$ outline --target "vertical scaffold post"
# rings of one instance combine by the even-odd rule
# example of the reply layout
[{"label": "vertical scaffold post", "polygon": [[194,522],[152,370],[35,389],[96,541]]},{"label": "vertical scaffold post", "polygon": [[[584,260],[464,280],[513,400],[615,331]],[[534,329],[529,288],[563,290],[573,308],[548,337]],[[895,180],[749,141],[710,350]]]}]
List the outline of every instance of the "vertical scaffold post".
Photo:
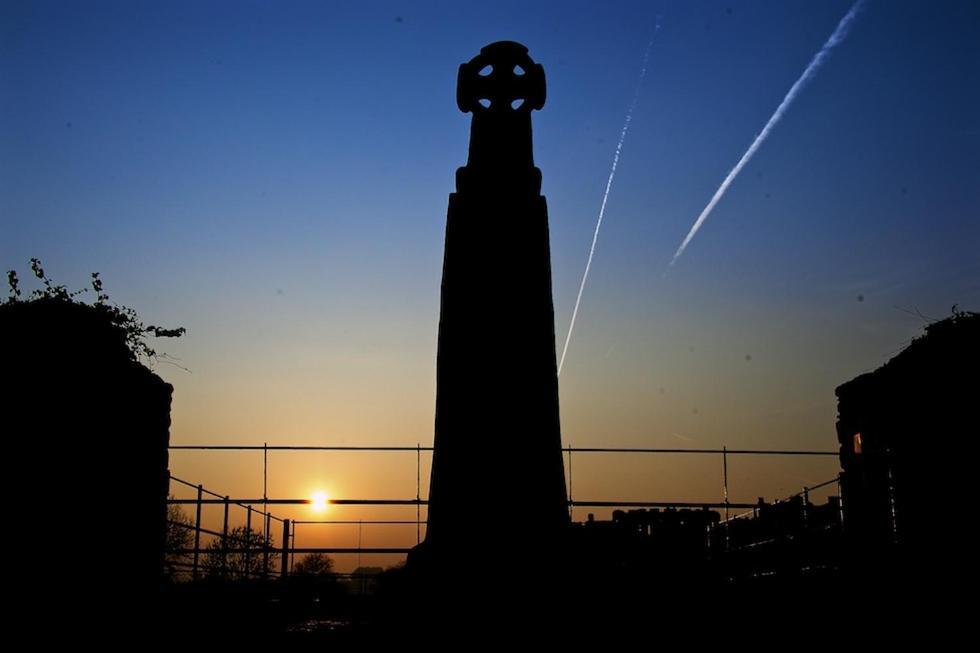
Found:
[{"label": "vertical scaffold post", "polygon": [[809,496],[809,488],[804,485],[802,492],[803,503],[802,508],[802,519],[804,528],[808,527],[808,523],[809,503],[810,503]]},{"label": "vertical scaffold post", "polygon": [[252,506],[248,504],[247,509],[246,530],[244,540],[244,558],[243,571],[245,579],[250,578],[250,543],[252,532]]},{"label": "vertical scaffold post", "polygon": [[842,474],[838,472],[837,479],[838,507],[839,526],[842,532],[844,531],[844,508],[842,484]]},{"label": "vertical scaffold post", "polygon": [[282,548],[281,563],[281,568],[280,572],[281,578],[286,578],[288,574],[289,555],[290,519],[283,519],[283,526]]},{"label": "vertical scaffold post", "polygon": [[228,537],[229,515],[230,500],[227,495],[224,497],[223,512],[222,545],[222,577],[225,577],[227,573]]},{"label": "vertical scaffold post", "polygon": [[270,514],[266,510],[264,518],[263,556],[263,580],[267,579],[269,574],[270,548]]},{"label": "vertical scaffold post", "polygon": [[899,533],[899,523],[897,507],[896,486],[893,461],[894,461],[893,452],[889,447],[884,450],[886,469],[889,523],[889,527],[891,538],[891,544],[896,545],[900,542]]},{"label": "vertical scaffold post", "polygon": [[574,515],[574,506],[572,490],[572,448],[569,442],[568,450],[568,501],[569,519],[573,521]]},{"label": "vertical scaffold post", "polygon": [[417,544],[419,544],[421,540],[421,528],[420,511],[421,507],[420,496],[420,460],[421,450],[420,443],[417,441],[417,450],[416,465],[417,469],[416,490],[416,503],[417,513],[416,517],[417,535]]},{"label": "vertical scaffold post", "polygon": [[197,488],[196,513],[195,524],[194,547],[193,555],[192,576],[194,580],[198,580],[199,570],[199,563],[200,541],[202,510],[203,486],[199,484]]},{"label": "vertical scaffold post", "polygon": [[723,472],[724,492],[725,512],[726,522],[729,518],[729,493],[728,480],[727,457],[727,446],[723,446]]},{"label": "vertical scaffold post", "polygon": [[[263,444],[263,511],[268,515],[268,494],[267,490],[268,472],[268,445],[266,441]],[[269,535],[268,528],[268,524],[266,524],[264,531],[264,539],[268,540]]]}]

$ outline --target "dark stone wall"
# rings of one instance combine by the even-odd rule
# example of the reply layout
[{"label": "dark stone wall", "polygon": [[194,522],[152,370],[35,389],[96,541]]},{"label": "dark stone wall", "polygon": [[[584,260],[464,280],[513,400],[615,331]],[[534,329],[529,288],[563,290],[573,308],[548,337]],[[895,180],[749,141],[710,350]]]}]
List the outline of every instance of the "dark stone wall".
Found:
[{"label": "dark stone wall", "polygon": [[166,535],[166,501],[168,489],[168,451],[172,387],[137,361],[125,343],[125,334],[91,306],[59,300],[46,299],[0,305],[0,338],[5,350],[2,397],[2,419],[5,447],[7,501],[14,527],[13,547],[18,553],[14,579],[25,618],[53,618],[96,633],[118,632],[155,618]]},{"label": "dark stone wall", "polygon": [[836,388],[839,412],[837,430],[841,454],[844,527],[854,572],[893,577],[895,570],[925,578],[936,578],[962,569],[972,558],[972,536],[968,536],[971,502],[976,487],[976,442],[980,429],[977,402],[980,392],[980,314],[961,313],[927,326],[926,333],[877,370],[858,377]]}]

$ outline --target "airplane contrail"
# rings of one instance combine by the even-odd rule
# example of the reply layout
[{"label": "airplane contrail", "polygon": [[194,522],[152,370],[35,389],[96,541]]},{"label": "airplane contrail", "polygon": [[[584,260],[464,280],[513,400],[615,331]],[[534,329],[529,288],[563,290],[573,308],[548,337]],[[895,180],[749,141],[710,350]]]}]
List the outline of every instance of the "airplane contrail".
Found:
[{"label": "airplane contrail", "polygon": [[735,166],[730,171],[699,216],[675,253],[667,268],[672,267],[683,253],[708,216],[720,200],[737,175],[753,156],[803,88],[813,77],[833,48],[845,38],[856,16],[866,1],[858,0],[840,21],[835,30],[810,62],[800,77],[792,86],[767,123]]},{"label": "airplane contrail", "polygon": [[559,376],[560,375],[567,353],[580,304],[593,259],[598,237],[610,191],[618,164],[622,148],[630,126],[633,113],[638,102],[641,85],[645,77],[650,53],[656,34],[661,27],[658,19],[654,32],[645,50],[640,71],[632,100],[628,108],[625,120],[615,151],[611,168],[601,203],[588,257],[587,262],[579,288],[568,330],[557,370]]}]

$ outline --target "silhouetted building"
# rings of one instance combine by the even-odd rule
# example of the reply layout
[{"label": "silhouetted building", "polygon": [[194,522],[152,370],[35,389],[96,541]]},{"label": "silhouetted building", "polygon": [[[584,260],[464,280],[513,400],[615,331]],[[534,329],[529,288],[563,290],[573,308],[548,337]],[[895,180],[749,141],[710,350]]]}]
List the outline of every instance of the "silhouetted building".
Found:
[{"label": "silhouetted building", "polygon": [[837,428],[841,459],[844,527],[849,546],[852,571],[892,575],[897,570],[938,577],[951,567],[963,566],[974,554],[965,550],[963,504],[975,490],[976,442],[980,427],[977,410],[980,363],[980,313],[954,313],[953,317],[927,325],[926,333],[877,370],[862,375],[836,388],[839,414]]},{"label": "silhouetted building", "polygon": [[[424,558],[446,569],[460,568],[455,558],[479,562],[488,578],[520,561],[552,555],[569,522],[561,451],[547,206],[540,193],[541,175],[532,158],[531,111],[541,109],[545,101],[545,72],[518,43],[504,41],[485,46],[475,58],[459,67],[457,94],[458,109],[473,114],[467,164],[456,172],[456,192],[450,195],[447,219],[438,344],[436,417],[427,535],[410,562]],[[488,515],[497,509],[510,511],[504,527],[487,528]]]},{"label": "silhouetted building", "polygon": [[661,509],[614,510],[610,521],[595,520],[591,514],[586,522],[574,524],[572,541],[576,550],[577,567],[587,574],[631,576],[638,574],[655,577],[661,582],[681,582],[692,583],[705,579],[711,554],[711,534],[720,520],[719,512],[706,509]]}]

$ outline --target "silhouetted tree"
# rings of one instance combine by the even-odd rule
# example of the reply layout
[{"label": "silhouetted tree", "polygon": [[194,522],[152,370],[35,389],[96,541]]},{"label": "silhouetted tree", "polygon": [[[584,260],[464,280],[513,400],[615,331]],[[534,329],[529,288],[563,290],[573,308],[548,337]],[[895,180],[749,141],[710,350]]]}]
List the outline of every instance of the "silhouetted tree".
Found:
[{"label": "silhouetted tree", "polygon": [[348,585],[339,583],[334,570],[334,561],[329,557],[321,553],[313,553],[305,556],[297,562],[288,580],[289,596],[296,606],[317,607],[323,610],[329,610],[335,608],[342,597],[348,593]]},{"label": "silhouetted tree", "polygon": [[190,562],[191,555],[179,551],[193,548],[194,522],[183,510],[178,504],[168,504],[167,511],[167,536],[164,569],[165,575],[168,580],[175,581],[180,571],[187,571],[186,563]]},{"label": "silhouetted tree", "polygon": [[271,533],[268,539],[260,532],[244,526],[238,526],[229,531],[226,544],[219,537],[212,540],[205,549],[202,564],[205,573],[208,577],[235,580],[257,579],[263,577],[265,562],[265,550],[268,549],[268,569],[273,572],[278,568],[279,552],[275,550]]},{"label": "silhouetted tree", "polygon": [[299,576],[307,576],[318,577],[331,576],[333,572],[334,563],[332,559],[321,553],[312,553],[303,557],[295,566],[293,570],[293,574]]}]

